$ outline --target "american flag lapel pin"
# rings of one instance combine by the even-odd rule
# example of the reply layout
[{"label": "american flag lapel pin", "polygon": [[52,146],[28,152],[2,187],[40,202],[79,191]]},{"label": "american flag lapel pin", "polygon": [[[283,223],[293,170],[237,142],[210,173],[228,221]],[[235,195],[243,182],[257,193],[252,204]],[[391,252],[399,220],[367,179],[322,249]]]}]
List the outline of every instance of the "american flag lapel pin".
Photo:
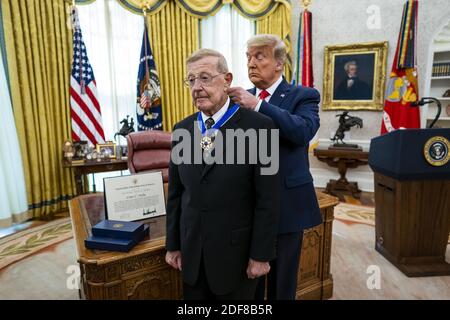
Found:
[{"label": "american flag lapel pin", "polygon": [[282,97],[280,98],[284,98],[285,96],[285,94],[283,92],[280,96]]}]

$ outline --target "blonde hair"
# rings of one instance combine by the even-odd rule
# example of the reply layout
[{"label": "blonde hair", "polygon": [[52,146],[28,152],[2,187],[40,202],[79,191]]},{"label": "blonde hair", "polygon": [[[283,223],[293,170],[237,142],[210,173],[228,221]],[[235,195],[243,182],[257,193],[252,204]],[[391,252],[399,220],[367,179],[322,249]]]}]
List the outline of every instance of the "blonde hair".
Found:
[{"label": "blonde hair", "polygon": [[200,60],[206,57],[217,57],[218,59],[217,67],[217,71],[224,73],[229,73],[228,68],[226,60],[224,56],[219,52],[215,50],[202,48],[194,52],[188,57],[186,61],[186,65],[188,65],[195,62]]},{"label": "blonde hair", "polygon": [[268,46],[273,48],[273,54],[276,60],[284,64],[286,60],[286,46],[284,42],[277,36],[272,34],[262,34],[256,35],[251,37],[247,42],[247,48],[255,47],[259,47]]}]

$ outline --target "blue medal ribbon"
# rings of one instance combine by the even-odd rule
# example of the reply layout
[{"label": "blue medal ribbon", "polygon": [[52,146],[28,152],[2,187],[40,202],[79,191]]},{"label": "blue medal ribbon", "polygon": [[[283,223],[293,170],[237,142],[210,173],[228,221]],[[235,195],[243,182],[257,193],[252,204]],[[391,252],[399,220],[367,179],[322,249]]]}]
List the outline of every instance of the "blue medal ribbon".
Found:
[{"label": "blue medal ribbon", "polygon": [[201,112],[198,113],[198,120],[197,118],[199,129],[204,137],[207,131],[215,131],[217,130],[227,122],[237,111],[240,107],[238,104],[234,104],[233,106],[229,107],[225,113],[211,128],[207,130],[202,118]]}]

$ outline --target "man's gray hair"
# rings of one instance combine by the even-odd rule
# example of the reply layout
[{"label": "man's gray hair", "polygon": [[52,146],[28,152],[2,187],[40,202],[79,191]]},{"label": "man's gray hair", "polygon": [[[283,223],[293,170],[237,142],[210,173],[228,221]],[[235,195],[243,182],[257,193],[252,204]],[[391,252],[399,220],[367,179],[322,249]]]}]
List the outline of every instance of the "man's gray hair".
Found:
[{"label": "man's gray hair", "polygon": [[218,58],[217,71],[221,72],[222,73],[227,73],[229,72],[226,60],[224,56],[219,52],[215,50],[211,49],[202,48],[194,52],[188,57],[186,61],[186,65],[188,65],[195,62],[200,60],[206,57],[216,57]]},{"label": "man's gray hair", "polygon": [[347,73],[349,68],[352,64],[353,65],[357,66],[357,64],[355,60],[353,60],[348,62],[344,65],[344,69]]},{"label": "man's gray hair", "polygon": [[284,42],[277,36],[272,34],[261,34],[251,37],[247,42],[247,48],[268,46],[273,48],[273,52],[275,59],[283,64],[285,63],[287,54],[286,53],[286,46]]}]

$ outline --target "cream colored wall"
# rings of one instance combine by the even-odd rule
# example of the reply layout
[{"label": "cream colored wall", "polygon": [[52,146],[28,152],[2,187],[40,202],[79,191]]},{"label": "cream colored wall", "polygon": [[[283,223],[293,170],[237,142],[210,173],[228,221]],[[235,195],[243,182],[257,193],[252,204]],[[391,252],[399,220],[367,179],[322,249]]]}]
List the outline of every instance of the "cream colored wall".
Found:
[{"label": "cream colored wall", "polygon": [[[313,0],[310,9],[313,15],[313,69],[316,88],[321,92],[323,87],[323,60],[324,46],[329,45],[381,41],[388,41],[389,45],[388,53],[387,74],[389,74],[394,56],[401,20],[404,0]],[[425,92],[426,83],[431,66],[430,47],[433,38],[450,19],[450,0],[423,0],[419,2],[418,53],[419,91],[422,96]],[[352,129],[348,141],[355,141],[364,147],[368,149],[371,138],[379,135],[381,120],[381,112],[355,111],[349,113],[363,119],[364,129]],[[336,115],[338,111],[320,111],[321,125],[319,132],[320,143],[325,146],[329,144],[330,134],[334,133],[338,126]],[[311,156],[311,169],[317,186],[322,188],[331,177],[338,177],[337,170],[330,168]],[[366,191],[373,191],[373,179],[372,170],[367,166],[352,169],[347,175],[350,180],[358,181],[360,188]],[[298,23],[300,12],[300,0],[292,0],[292,35],[293,49],[297,46]],[[368,29],[367,22],[369,17],[368,8],[373,5],[379,8],[381,21],[380,29]]]}]

